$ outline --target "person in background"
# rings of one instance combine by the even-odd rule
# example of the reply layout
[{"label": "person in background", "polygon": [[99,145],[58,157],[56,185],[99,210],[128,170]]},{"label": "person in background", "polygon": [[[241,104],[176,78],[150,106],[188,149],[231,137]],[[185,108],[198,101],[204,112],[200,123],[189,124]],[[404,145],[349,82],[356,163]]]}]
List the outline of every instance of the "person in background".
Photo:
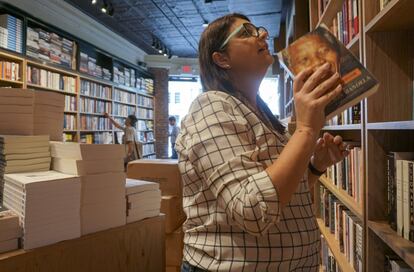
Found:
[{"label": "person in background", "polygon": [[204,92],[194,100],[188,113],[181,123],[181,131],[176,142],[183,185],[183,208],[188,218],[183,225],[184,233],[184,257],[181,271],[319,271],[320,255],[320,234],[314,212],[311,191],[319,177],[327,168],[340,161],[350,153],[340,136],[335,137],[328,133],[319,138],[320,132],[325,122],[324,107],[342,91],[338,73],[333,71],[329,62],[313,70],[308,69],[296,75],[293,86],[296,117],[296,130],[291,136],[258,95],[259,86],[273,60],[267,44],[268,33],[265,28],[254,26],[246,16],[239,14],[230,14],[211,22],[201,35],[199,46],[200,76]]},{"label": "person in background", "polygon": [[177,159],[178,157],[177,153],[175,149],[175,143],[180,130],[176,124],[176,119],[174,116],[170,116],[168,120],[169,120],[169,124],[171,127],[169,135],[171,144],[172,152],[171,160],[172,159]]},{"label": "person in background", "polygon": [[129,162],[140,158],[140,156],[137,145],[136,136],[136,131],[135,126],[137,122],[137,118],[136,116],[131,114],[127,117],[123,126],[113,119],[108,113],[104,113],[104,116],[109,119],[112,124],[117,128],[123,130],[124,134],[123,137],[122,142],[125,146],[125,153],[126,155],[124,159],[124,162],[125,168]]}]

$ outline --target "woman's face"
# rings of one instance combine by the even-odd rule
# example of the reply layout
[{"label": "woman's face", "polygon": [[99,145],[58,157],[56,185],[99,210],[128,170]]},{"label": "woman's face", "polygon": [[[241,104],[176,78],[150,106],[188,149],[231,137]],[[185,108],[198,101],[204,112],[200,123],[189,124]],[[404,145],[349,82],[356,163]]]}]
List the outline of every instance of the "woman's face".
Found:
[{"label": "woman's face", "polygon": [[[229,58],[229,63],[232,72],[238,75],[242,75],[259,74],[264,76],[268,68],[273,62],[273,58],[270,54],[266,40],[269,34],[263,33],[257,37],[249,36],[243,28],[232,38],[231,38],[226,47],[226,52]],[[250,23],[246,20],[240,19],[236,19],[228,33],[232,33],[237,28],[244,23]]]},{"label": "woman's face", "polygon": [[126,118],[125,120],[125,124],[126,126],[130,126],[131,124],[131,122],[129,118]]},{"label": "woman's face", "polygon": [[308,35],[299,42],[293,43],[289,50],[291,69],[294,75],[299,73],[306,68],[310,67],[314,69],[328,61],[331,65],[331,69],[332,73],[339,72],[339,57],[336,51],[334,50],[316,35]]}]

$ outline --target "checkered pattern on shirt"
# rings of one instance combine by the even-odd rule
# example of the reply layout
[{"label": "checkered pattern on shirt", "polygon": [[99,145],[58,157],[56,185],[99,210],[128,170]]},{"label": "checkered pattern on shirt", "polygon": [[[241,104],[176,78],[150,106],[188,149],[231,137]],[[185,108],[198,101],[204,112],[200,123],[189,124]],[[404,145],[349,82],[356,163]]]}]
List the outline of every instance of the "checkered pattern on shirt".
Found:
[{"label": "checkered pattern on shirt", "polygon": [[312,203],[307,181],[303,179],[289,204],[281,209],[279,202],[279,195],[265,169],[276,160],[287,142],[287,137],[269,128],[246,106],[239,100],[223,92],[210,91],[200,95],[192,104],[188,115],[184,118],[179,136],[176,143],[176,148],[179,155],[179,167],[183,177],[184,186],[183,193],[184,209],[188,219],[184,224],[185,235],[184,242],[184,260],[195,266],[211,271],[317,271],[319,266],[319,232],[312,208]]}]

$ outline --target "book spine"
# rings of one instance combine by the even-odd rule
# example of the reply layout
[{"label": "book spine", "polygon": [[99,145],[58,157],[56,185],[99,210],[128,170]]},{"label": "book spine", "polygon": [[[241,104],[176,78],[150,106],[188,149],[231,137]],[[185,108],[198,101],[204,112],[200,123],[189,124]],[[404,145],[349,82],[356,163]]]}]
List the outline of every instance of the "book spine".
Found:
[{"label": "book spine", "polygon": [[397,175],[396,183],[396,187],[397,193],[396,191],[397,205],[397,233],[401,236],[403,236],[403,214],[404,216],[403,207],[403,192],[402,171],[402,161],[400,160],[396,160],[396,177]]},{"label": "book spine", "polygon": [[396,203],[396,187],[395,166],[395,160],[394,153],[391,153],[387,155],[387,177],[388,191],[387,189],[388,209],[387,213],[388,215],[388,221],[392,229],[397,230],[397,223],[396,214],[397,210]]},{"label": "book spine", "polygon": [[409,163],[408,161],[408,173],[409,193],[409,212],[410,210],[409,219],[409,239],[410,241],[414,241],[414,179],[413,175],[414,169],[414,162],[410,161]]},{"label": "book spine", "polygon": [[410,195],[410,190],[408,176],[408,161],[404,160],[402,162],[402,168],[403,166],[402,173],[403,194],[403,213],[404,211],[403,220],[403,236],[404,238],[409,240],[410,224],[410,207],[409,203]]}]

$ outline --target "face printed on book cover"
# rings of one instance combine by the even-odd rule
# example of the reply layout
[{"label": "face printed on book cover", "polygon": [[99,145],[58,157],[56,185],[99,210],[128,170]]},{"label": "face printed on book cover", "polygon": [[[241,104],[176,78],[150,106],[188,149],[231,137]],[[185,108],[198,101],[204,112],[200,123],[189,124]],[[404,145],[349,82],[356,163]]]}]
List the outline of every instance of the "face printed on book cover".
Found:
[{"label": "face printed on book cover", "polygon": [[331,63],[331,70],[332,74],[339,71],[339,53],[334,50],[329,44],[324,41],[317,35],[307,35],[300,40],[292,44],[289,48],[290,64],[290,68],[293,74],[296,75],[301,71],[308,67],[315,69],[320,66],[327,62]]}]

